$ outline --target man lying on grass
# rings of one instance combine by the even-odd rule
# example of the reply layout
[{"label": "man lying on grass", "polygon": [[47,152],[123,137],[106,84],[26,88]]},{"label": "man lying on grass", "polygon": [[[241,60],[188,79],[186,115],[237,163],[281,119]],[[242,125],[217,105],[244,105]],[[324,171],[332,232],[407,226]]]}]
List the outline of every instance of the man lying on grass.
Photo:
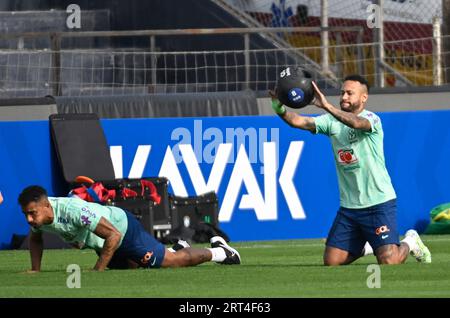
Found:
[{"label": "man lying on grass", "polygon": [[31,227],[30,242],[29,247],[31,256],[32,272],[40,272],[43,249],[42,232],[49,232],[57,234],[65,241],[80,249],[87,248],[95,249],[99,257],[95,265],[94,270],[102,271],[106,268],[115,269],[138,268],[180,267],[193,266],[210,261],[222,264],[240,264],[240,255],[236,250],[230,247],[222,237],[216,236],[211,238],[211,248],[192,248],[187,244],[176,244],[173,249],[168,249],[145,230],[138,220],[130,213],[117,207],[87,202],[76,197],[48,197],[46,190],[38,185],[26,187],[19,196],[18,200],[27,221]]}]

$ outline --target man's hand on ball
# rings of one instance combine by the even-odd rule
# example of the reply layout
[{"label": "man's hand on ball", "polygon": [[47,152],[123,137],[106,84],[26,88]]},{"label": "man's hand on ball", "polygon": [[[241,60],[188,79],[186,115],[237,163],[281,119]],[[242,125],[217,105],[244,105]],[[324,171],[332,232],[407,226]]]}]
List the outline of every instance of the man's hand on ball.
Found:
[{"label": "man's hand on ball", "polygon": [[314,81],[312,83],[314,91],[314,98],[312,104],[320,108],[325,108],[328,103],[327,99],[326,98],[322,92],[320,90]]},{"label": "man's hand on ball", "polygon": [[271,98],[272,106],[272,107],[276,114],[281,115],[283,115],[286,111],[286,109],[284,105],[279,101],[277,97],[276,88],[274,89],[276,90],[269,90],[269,94]]},{"label": "man's hand on ball", "polygon": [[278,100],[277,94],[277,90],[276,88],[274,90],[270,90],[268,91],[269,93],[270,98],[271,96],[272,101],[277,100]]}]

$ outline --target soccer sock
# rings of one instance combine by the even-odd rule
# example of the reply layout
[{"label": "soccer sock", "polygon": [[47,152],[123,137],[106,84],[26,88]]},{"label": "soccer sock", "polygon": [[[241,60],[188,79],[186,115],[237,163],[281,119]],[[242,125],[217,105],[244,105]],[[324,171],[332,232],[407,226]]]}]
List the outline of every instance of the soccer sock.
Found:
[{"label": "soccer sock", "polygon": [[220,247],[215,247],[217,248],[208,248],[208,250],[210,250],[212,254],[212,258],[211,261],[216,262],[221,262],[225,260],[226,256],[225,250],[224,249]]},{"label": "soccer sock", "polygon": [[407,236],[400,242],[403,242],[407,244],[409,248],[410,251],[413,251],[416,247],[416,242],[414,238],[409,236]]},{"label": "soccer sock", "polygon": [[369,243],[367,242],[366,241],[365,246],[364,246],[362,255],[364,256],[368,255],[373,254],[373,249]]}]

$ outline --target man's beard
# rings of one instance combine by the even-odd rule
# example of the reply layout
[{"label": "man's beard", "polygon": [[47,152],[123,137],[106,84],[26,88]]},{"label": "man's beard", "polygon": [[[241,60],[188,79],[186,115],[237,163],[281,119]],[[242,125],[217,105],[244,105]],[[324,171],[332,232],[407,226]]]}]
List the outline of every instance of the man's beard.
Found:
[{"label": "man's beard", "polygon": [[[340,104],[341,110],[351,112],[353,110],[358,108],[359,106],[359,104],[352,103],[348,103],[340,102]],[[345,104],[345,108],[344,109],[343,104]]]}]

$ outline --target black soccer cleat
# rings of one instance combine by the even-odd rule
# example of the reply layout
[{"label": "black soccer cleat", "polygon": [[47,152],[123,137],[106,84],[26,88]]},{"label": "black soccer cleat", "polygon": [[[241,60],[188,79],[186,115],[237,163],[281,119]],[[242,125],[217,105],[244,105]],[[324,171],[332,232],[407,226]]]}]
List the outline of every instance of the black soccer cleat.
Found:
[{"label": "black soccer cleat", "polygon": [[230,247],[222,237],[218,236],[215,236],[210,239],[212,249],[213,248],[217,248],[219,247],[224,249],[226,256],[226,258],[219,264],[231,265],[235,264],[239,264],[241,263],[241,259],[239,253],[234,248]]}]

